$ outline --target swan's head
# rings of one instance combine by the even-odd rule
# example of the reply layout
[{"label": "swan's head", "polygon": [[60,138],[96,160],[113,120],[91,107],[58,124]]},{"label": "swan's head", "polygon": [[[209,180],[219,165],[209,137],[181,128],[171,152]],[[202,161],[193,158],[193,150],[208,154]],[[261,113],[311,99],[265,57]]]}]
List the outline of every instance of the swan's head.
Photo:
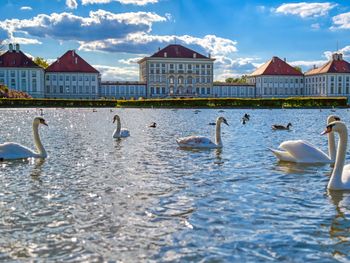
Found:
[{"label": "swan's head", "polygon": [[33,123],[33,124],[37,125],[41,124],[47,126],[48,126],[48,125],[45,120],[46,119],[44,119],[41,117],[35,117]]},{"label": "swan's head", "polygon": [[224,117],[220,117],[216,120],[218,121],[216,122],[223,123],[229,126],[228,122],[227,121]]},{"label": "swan's head", "polygon": [[287,126],[288,128],[293,125],[290,123],[288,123]]},{"label": "swan's head", "polygon": [[113,122],[114,124],[116,120],[120,120],[120,117],[117,115],[116,114],[113,118]]},{"label": "swan's head", "polygon": [[331,124],[329,123],[336,121],[340,121],[340,117],[339,117],[335,115],[331,115],[329,116],[328,116],[327,120],[327,124]]},{"label": "swan's head", "polygon": [[335,121],[327,125],[326,129],[320,134],[322,135],[332,132],[338,132],[343,131],[347,129],[345,123],[340,121]]}]

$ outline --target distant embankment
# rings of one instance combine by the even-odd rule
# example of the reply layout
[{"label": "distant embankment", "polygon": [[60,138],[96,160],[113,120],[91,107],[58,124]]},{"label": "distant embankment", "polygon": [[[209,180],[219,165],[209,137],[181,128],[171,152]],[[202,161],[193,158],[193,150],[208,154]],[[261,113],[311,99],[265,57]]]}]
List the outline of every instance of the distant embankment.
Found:
[{"label": "distant embankment", "polygon": [[347,107],[347,97],[292,97],[290,98],[272,98],[268,99],[262,98],[255,99],[235,98],[206,98],[184,99],[158,99],[136,100],[117,100],[117,107],[147,108],[223,108],[294,108],[308,108],[331,107]]},{"label": "distant embankment", "polygon": [[118,101],[114,100],[83,100],[61,99],[15,99],[6,98],[0,100],[0,107],[5,108],[21,108],[39,107],[37,108],[44,107],[54,107],[52,108],[61,107],[92,107],[90,108],[99,107],[116,107]]},{"label": "distant embankment", "polygon": [[0,99],[0,107],[4,108],[37,107],[89,107],[93,108],[104,107],[116,107],[143,108],[226,108],[306,108],[347,107],[347,97],[292,97],[290,98],[279,98],[265,99],[261,98],[257,99],[229,98],[214,98],[170,99],[150,99],[128,100],[81,100],[59,99],[25,99],[3,98]]}]

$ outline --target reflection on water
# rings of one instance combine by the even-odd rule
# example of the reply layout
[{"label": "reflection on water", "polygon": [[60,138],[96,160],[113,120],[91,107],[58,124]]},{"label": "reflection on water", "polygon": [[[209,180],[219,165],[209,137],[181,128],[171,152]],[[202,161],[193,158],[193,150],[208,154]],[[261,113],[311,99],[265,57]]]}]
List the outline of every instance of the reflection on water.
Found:
[{"label": "reflection on water", "polygon": [[[324,129],[329,110],[232,110],[223,111],[202,109],[194,114],[192,110],[124,109],[99,109],[95,112],[90,109],[43,109],[44,118],[50,125],[48,129],[40,129],[42,141],[49,155],[46,160],[35,159],[0,162],[0,261],[51,261],[78,262],[111,261],[130,262],[169,261],[188,262],[252,262],[276,260],[290,262],[327,261],[349,261],[350,193],[327,192],[326,187],[332,168],[328,165],[307,165],[278,162],[268,149],[277,147],[283,140],[304,139],[326,151],[328,142],[318,134]],[[12,141],[34,148],[31,130],[32,118],[41,112],[34,109],[18,109],[14,110],[0,110],[1,142]],[[215,138],[215,126],[206,125],[219,116],[225,117],[231,125],[223,130],[222,137],[224,147],[220,149],[195,150],[178,148],[175,139],[192,134]],[[115,126],[111,121],[115,113],[121,117],[122,126],[129,129],[132,136],[118,140],[111,139]],[[293,129],[288,132],[275,132],[270,129],[272,124],[293,122]],[[336,111],[345,122],[350,122],[345,109]],[[251,117],[248,125],[241,125],[241,118],[247,112]],[[147,126],[154,121],[158,128],[152,129]]]}]

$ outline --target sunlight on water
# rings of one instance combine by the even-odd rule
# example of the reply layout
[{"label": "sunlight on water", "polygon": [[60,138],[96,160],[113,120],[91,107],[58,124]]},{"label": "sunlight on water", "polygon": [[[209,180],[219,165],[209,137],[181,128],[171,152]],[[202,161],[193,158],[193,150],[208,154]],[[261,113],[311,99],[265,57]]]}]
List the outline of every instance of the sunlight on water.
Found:
[{"label": "sunlight on water", "polygon": [[[276,148],[282,141],[292,139],[305,139],[327,151],[327,139],[318,134],[324,129],[329,110],[226,110],[205,110],[115,109],[113,113],[108,109],[98,109],[96,113],[89,109],[44,109],[44,117],[50,127],[40,127],[40,135],[49,156],[46,160],[21,160],[0,162],[0,261],[62,261],[66,262],[87,261],[111,261],[134,262],[140,261],[217,262],[249,262],[277,260],[291,262],[322,261],[350,261],[350,193],[327,191],[326,187],[332,168],[328,165],[307,165],[278,163],[267,147]],[[1,134],[0,142],[13,141],[34,149],[31,127],[33,117],[39,115],[39,111],[32,109],[1,110],[0,115]],[[207,136],[214,140],[215,127],[207,125],[219,116],[225,116],[230,126],[222,126],[222,138],[224,146],[223,150],[186,150],[178,148],[175,138],[195,134]],[[123,127],[130,131],[131,136],[118,141],[111,138],[116,125],[111,122],[116,113],[120,115]],[[292,131],[271,131],[271,125],[277,123],[286,125],[289,121],[293,124]],[[349,124],[349,111],[337,110],[336,114]],[[242,125],[241,118],[246,111],[252,118],[246,125]],[[157,122],[157,128],[147,127],[153,122]]]}]

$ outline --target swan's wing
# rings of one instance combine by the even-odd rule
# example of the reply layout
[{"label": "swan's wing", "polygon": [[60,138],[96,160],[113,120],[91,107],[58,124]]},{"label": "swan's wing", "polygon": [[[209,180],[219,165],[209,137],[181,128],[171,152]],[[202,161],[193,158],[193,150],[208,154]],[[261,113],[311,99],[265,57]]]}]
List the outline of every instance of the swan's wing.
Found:
[{"label": "swan's wing", "polygon": [[312,163],[330,163],[331,161],[329,157],[323,152],[318,148],[307,142],[302,140],[292,140],[290,141],[286,141],[280,144],[279,148],[285,150],[297,160],[297,162]]},{"label": "swan's wing", "polygon": [[350,164],[348,164],[344,166],[342,176],[342,182],[350,185]]},{"label": "swan's wing", "polygon": [[5,143],[0,145],[0,159],[20,159],[24,158],[35,157],[37,154],[28,148],[19,144],[15,143]]},{"label": "swan's wing", "polygon": [[215,145],[211,140],[203,136],[190,136],[188,137],[180,138],[176,140],[177,142],[180,146],[191,147],[198,147],[202,146],[202,147]]},{"label": "swan's wing", "polygon": [[296,159],[291,155],[288,153],[289,152],[277,150],[270,148],[268,149],[281,161],[292,162],[296,162]]}]

